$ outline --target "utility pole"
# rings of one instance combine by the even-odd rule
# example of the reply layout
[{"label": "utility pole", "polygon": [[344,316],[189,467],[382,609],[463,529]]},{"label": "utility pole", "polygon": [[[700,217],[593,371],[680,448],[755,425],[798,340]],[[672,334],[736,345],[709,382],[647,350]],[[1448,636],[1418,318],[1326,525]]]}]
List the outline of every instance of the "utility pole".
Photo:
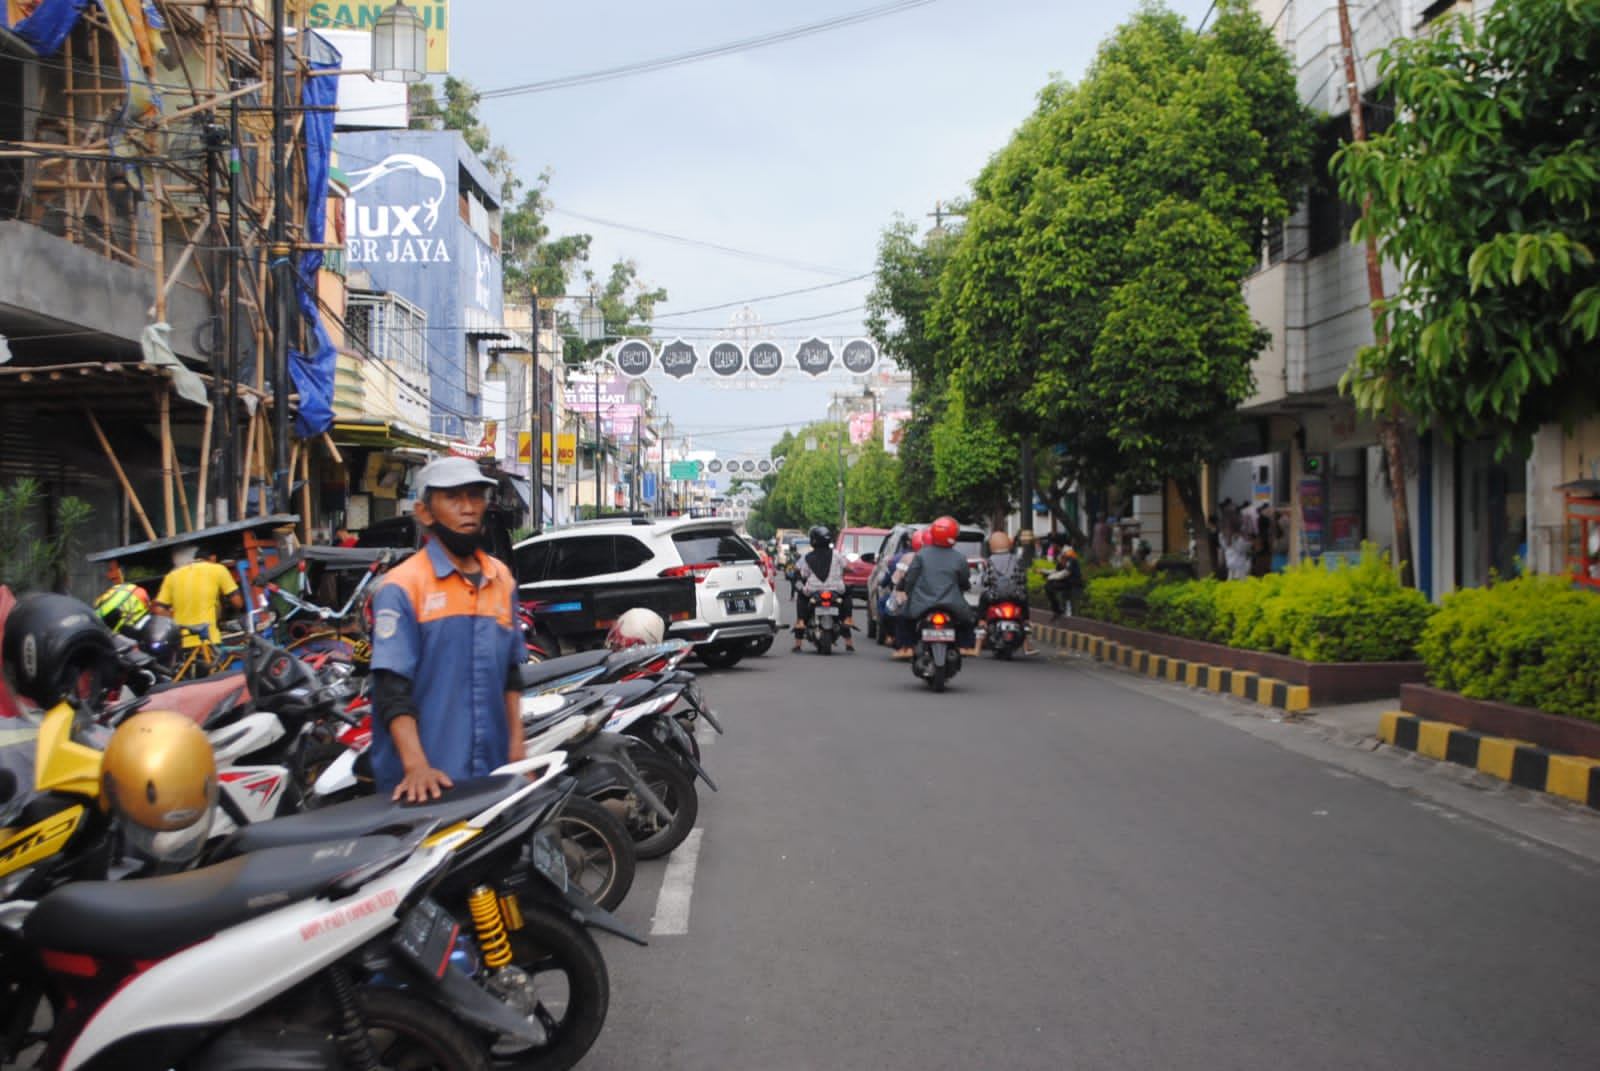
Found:
[{"label": "utility pole", "polygon": [[[1389,410],[1380,420],[1380,436],[1386,454],[1393,502],[1395,552],[1400,564],[1400,582],[1407,587],[1416,587],[1412,547],[1402,431],[1398,411],[1391,402]],[[1347,0],[1337,0],[1339,26],[1353,143],[1360,144],[1368,140],[1356,67],[1353,38]],[[1365,241],[1366,272],[1376,341],[1380,347],[1387,345],[1388,336],[1379,307],[1385,296],[1376,237],[1367,229]],[[1372,196],[1367,193],[1362,199],[1361,214],[1364,224],[1369,217]]]},{"label": "utility pole", "polygon": [[268,260],[272,289],[274,472],[279,509],[290,509],[293,475],[290,471],[289,427],[288,412],[290,385],[288,349],[290,322],[290,303],[293,296],[294,272],[287,220],[289,210],[286,125],[287,121],[286,95],[287,91],[286,0],[272,0],[273,43],[272,102],[272,160],[273,206],[268,245]]},{"label": "utility pole", "polygon": [[541,318],[538,288],[536,284],[531,287],[531,354],[530,371],[531,375],[530,444],[532,507],[532,528],[535,535],[543,531],[543,471],[542,448],[543,437],[542,390],[540,378],[540,340]]}]

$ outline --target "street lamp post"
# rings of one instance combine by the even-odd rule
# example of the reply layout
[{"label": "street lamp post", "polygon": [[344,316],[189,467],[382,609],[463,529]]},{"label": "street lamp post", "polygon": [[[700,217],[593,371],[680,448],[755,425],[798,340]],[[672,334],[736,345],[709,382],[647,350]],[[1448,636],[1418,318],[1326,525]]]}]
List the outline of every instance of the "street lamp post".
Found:
[{"label": "street lamp post", "polygon": [[842,531],[846,524],[844,442],[848,429],[846,408],[837,398],[829,406],[828,414],[830,421],[841,424],[839,437],[836,448],[839,523],[838,530]]},{"label": "street lamp post", "polygon": [[629,484],[629,511],[637,511],[638,507],[639,478],[641,438],[641,417],[645,406],[650,401],[651,393],[649,386],[640,378],[629,381],[625,396],[628,403],[638,407],[635,411],[633,435],[634,454]]},{"label": "street lamp post", "polygon": [[656,506],[658,516],[668,516],[667,505],[666,467],[668,443],[676,430],[670,418],[665,418],[658,424],[657,435],[660,452],[658,472],[657,497]]}]

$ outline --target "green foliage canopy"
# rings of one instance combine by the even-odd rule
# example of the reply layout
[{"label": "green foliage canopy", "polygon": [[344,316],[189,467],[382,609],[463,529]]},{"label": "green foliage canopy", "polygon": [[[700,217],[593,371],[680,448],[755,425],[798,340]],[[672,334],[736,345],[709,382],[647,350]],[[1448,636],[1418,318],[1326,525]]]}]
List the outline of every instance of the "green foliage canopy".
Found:
[{"label": "green foliage canopy", "polygon": [[1522,450],[1540,425],[1592,416],[1600,382],[1594,344],[1600,329],[1600,281],[1594,269],[1600,222],[1592,207],[1600,200],[1600,87],[1593,74],[1600,49],[1600,5],[1559,0],[1499,0],[1482,19],[1452,18],[1426,35],[1396,42],[1381,57],[1380,72],[1397,108],[1394,124],[1362,145],[1348,145],[1334,161],[1345,197],[1371,204],[1357,237],[1375,236],[1383,256],[1401,268],[1400,290],[1378,309],[1388,339],[1362,351],[1341,384],[1364,411],[1384,413],[1393,405],[1453,437],[1494,436],[1502,452]]}]

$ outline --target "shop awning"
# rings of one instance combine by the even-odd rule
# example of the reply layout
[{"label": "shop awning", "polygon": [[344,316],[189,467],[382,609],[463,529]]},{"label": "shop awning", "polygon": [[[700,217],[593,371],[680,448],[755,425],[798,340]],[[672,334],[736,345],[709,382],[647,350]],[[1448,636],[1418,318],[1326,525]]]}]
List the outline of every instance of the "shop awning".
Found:
[{"label": "shop awning", "polygon": [[416,431],[403,424],[386,421],[336,421],[331,429],[332,437],[337,444],[383,449],[408,447],[447,452],[450,444],[446,440]]},{"label": "shop awning", "polygon": [[85,554],[85,560],[92,563],[117,559],[129,559],[142,555],[166,551],[179,546],[222,542],[226,537],[241,536],[246,530],[262,535],[283,527],[291,526],[299,522],[299,515],[280,513],[247,518],[169,537],[122,546]]}]

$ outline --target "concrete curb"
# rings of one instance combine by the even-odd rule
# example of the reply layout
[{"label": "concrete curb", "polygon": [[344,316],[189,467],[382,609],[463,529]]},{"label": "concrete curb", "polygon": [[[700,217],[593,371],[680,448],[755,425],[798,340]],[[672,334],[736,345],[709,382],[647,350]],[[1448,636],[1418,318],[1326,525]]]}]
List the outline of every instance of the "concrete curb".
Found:
[{"label": "concrete curb", "polygon": [[1378,738],[1389,745],[1439,760],[1465,766],[1528,789],[1558,796],[1600,810],[1600,760],[1563,754],[1516,740],[1488,735],[1444,722],[1427,720],[1398,710],[1382,714]]},{"label": "concrete curb", "polygon": [[1227,695],[1290,712],[1298,712],[1310,709],[1310,689],[1304,685],[1295,685],[1251,672],[1168,657],[1060,626],[1035,624],[1031,628],[1035,636],[1056,647],[1081,653],[1103,662],[1149,676]]}]

